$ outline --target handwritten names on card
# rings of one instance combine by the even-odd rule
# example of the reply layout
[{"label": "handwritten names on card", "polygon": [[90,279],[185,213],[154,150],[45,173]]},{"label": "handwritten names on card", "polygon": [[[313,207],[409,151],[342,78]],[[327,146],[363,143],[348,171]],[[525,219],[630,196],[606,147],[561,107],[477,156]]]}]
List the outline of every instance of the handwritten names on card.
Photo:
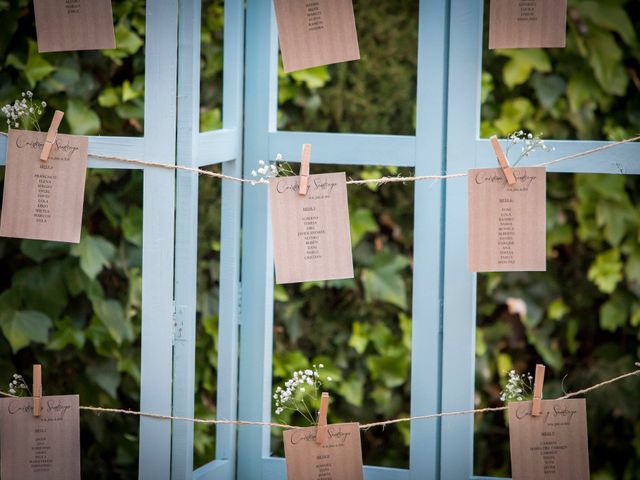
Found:
[{"label": "handwritten names on card", "polygon": [[306,195],[299,195],[299,177],[277,177],[269,180],[269,190],[276,275],[276,281],[281,284],[308,281],[353,278],[353,271],[349,219],[345,173],[337,173],[309,175],[309,188]]},{"label": "handwritten names on card", "polygon": [[468,171],[468,202],[469,216],[468,220],[469,270],[475,272],[504,271],[546,271],[546,170],[542,167],[513,168],[517,183],[509,186],[501,169],[473,169]]},{"label": "handwritten names on card", "polygon": [[0,235],[8,237],[60,241],[78,243],[80,239],[86,171],[88,141],[86,137],[59,134],[49,156],[48,161],[43,162],[39,159],[47,133],[18,130],[10,130],[5,174],[3,200],[0,222]]},{"label": "handwritten names on card", "polygon": [[34,0],[38,49],[40,53],[48,52],[85,50],[110,49],[116,48],[112,13],[111,0]]},{"label": "handwritten names on card", "polygon": [[361,445],[359,423],[345,423],[343,424],[334,424],[327,426],[327,435],[323,444],[317,444],[316,439],[317,428],[313,427],[287,430],[283,433],[287,471],[287,478],[293,480],[359,480],[363,479]]},{"label": "handwritten names on card", "polygon": [[285,72],[289,72],[329,64],[359,59],[360,57],[352,0],[274,0],[283,64]]},{"label": "handwritten names on card", "polygon": [[566,0],[491,0],[490,11],[489,49],[508,48],[564,48],[566,43],[566,17],[567,5]]},{"label": "handwritten names on card", "polygon": [[42,411],[39,417],[33,417],[33,399],[29,397],[0,399],[0,446],[1,478],[6,479],[37,480],[63,479],[68,480],[80,480],[79,396],[75,395],[67,396],[48,396],[42,398]]},{"label": "handwritten names on card", "polygon": [[586,403],[584,399],[570,399],[566,400],[542,400],[541,416],[531,417],[531,402],[514,402],[509,404],[509,422],[512,475],[514,480],[546,479],[551,480],[589,480],[588,440],[587,436]]}]

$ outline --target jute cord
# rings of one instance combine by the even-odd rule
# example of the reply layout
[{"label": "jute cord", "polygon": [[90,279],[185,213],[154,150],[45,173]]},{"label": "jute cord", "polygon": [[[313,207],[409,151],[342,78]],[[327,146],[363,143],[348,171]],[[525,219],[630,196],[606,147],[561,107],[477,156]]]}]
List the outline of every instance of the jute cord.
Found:
[{"label": "jute cord", "polygon": [[[201,424],[228,425],[248,425],[289,429],[303,427],[279,423],[253,421],[235,420],[194,418],[167,415],[116,408],[107,408],[92,406],[79,406],[80,410],[90,411],[97,414],[106,413],[129,415],[163,420],[184,421]],[[367,430],[373,427],[383,427],[388,425],[416,420],[423,420],[453,416],[503,411],[507,410],[509,406],[503,406],[438,413],[399,418],[360,425],[360,429]],[[640,374],[640,362],[635,364],[638,369],[604,381],[594,385],[560,397],[554,400],[563,400],[582,395],[627,378]],[[19,398],[14,395],[0,391],[0,396]]]}]

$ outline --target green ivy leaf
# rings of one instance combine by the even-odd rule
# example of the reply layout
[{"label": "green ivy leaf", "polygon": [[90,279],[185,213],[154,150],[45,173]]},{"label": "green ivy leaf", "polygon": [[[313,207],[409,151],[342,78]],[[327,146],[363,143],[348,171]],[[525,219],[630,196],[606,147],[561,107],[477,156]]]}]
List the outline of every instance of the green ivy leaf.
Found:
[{"label": "green ivy leaf", "polygon": [[32,342],[43,343],[47,343],[49,336],[49,329],[52,325],[50,318],[44,314],[36,311],[15,311],[8,315],[2,317],[2,330],[4,335],[9,342],[14,353],[27,346]]},{"label": "green ivy leaf", "polygon": [[99,236],[93,236],[88,234],[83,236],[80,243],[73,246],[71,250],[72,255],[80,258],[80,266],[90,279],[94,279],[102,271],[104,267],[108,266],[115,255],[116,249],[110,242],[103,237]]},{"label": "green ivy leaf", "polygon": [[79,135],[89,135],[96,134],[100,131],[101,125],[100,119],[95,111],[91,109],[83,102],[77,99],[70,98],[67,104],[67,108],[64,117],[69,125],[72,133]]},{"label": "green ivy leaf", "polygon": [[368,325],[357,321],[352,323],[352,331],[351,335],[349,339],[348,345],[356,350],[359,354],[363,354],[369,342],[368,333]]},{"label": "green ivy leaf", "polygon": [[407,309],[407,297],[406,287],[402,271],[408,264],[408,259],[400,254],[393,255],[385,253],[380,253],[375,256],[370,268],[363,268],[361,275],[365,293],[365,299],[368,301],[379,301],[391,303],[402,309]]},{"label": "green ivy leaf", "polygon": [[87,373],[92,380],[109,394],[113,399],[117,398],[117,390],[120,383],[120,373],[118,372],[116,362],[113,360],[107,360],[92,364],[87,367]]},{"label": "green ivy leaf", "polygon": [[620,251],[616,248],[610,250],[597,255],[588,272],[588,279],[597,285],[601,292],[610,294],[614,291],[617,285],[622,279],[622,263],[620,259]]},{"label": "green ivy leaf", "polygon": [[352,246],[356,246],[367,233],[378,232],[378,226],[371,210],[364,208],[360,208],[350,215],[350,222],[351,240]]},{"label": "green ivy leaf", "polygon": [[611,94],[621,96],[626,92],[629,79],[622,62],[622,52],[611,33],[594,32],[592,36],[588,37],[586,41],[589,47],[589,62],[593,69],[595,76],[603,90]]},{"label": "green ivy leaf", "polygon": [[117,344],[121,344],[123,340],[131,341],[134,337],[133,327],[131,323],[126,317],[122,306],[117,300],[96,298],[92,300],[92,305],[96,316],[105,326],[108,330],[111,336]]},{"label": "green ivy leaf", "polygon": [[618,295],[614,295],[600,307],[600,324],[603,330],[607,330],[612,332],[625,325],[629,314],[629,306],[622,296]]},{"label": "green ivy leaf", "polygon": [[529,78],[534,70],[545,73],[551,71],[551,62],[545,50],[541,49],[496,49],[495,54],[509,57],[510,59],[505,65],[503,69],[503,79],[506,85],[511,89],[516,86],[525,83]]},{"label": "green ivy leaf", "polygon": [[29,48],[28,57],[23,72],[32,89],[36,86],[37,82],[45,78],[57,69],[44,59],[38,52],[37,44],[33,40],[29,40]]},{"label": "green ivy leaf", "polygon": [[627,45],[632,46],[637,43],[637,37],[632,23],[628,15],[623,8],[610,2],[592,1],[583,1],[575,2],[575,8],[585,17],[599,27],[618,33]]}]

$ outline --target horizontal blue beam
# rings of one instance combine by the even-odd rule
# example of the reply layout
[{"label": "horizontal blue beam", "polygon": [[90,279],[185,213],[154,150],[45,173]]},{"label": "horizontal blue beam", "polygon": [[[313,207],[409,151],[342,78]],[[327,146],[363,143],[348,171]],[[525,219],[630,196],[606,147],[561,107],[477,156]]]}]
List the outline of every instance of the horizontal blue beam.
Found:
[{"label": "horizontal blue beam", "polygon": [[218,130],[199,134],[196,162],[198,167],[202,167],[210,165],[218,164],[240,158],[241,153],[240,149],[241,145],[241,133],[236,129],[222,129]]},{"label": "horizontal blue beam", "polygon": [[[546,168],[548,172],[565,173],[597,173],[620,174],[640,174],[640,143],[630,142],[600,152],[550,165]],[[536,165],[566,156],[579,153],[610,144],[615,142],[595,141],[559,141],[545,140],[545,145],[556,148],[554,152],[547,152],[537,151],[528,158],[521,161],[518,166]],[[478,168],[489,167],[497,167],[497,162],[493,149],[488,139],[476,140],[476,162]]]},{"label": "horizontal blue beam", "polygon": [[[278,153],[282,154],[287,162],[299,162],[302,144],[307,143],[312,144],[312,151],[311,162],[319,164],[375,165],[384,166],[402,166],[411,167],[415,166],[416,148],[415,136],[407,136],[330,133],[286,132],[269,132],[269,160],[274,160]],[[435,164],[441,159],[434,159]]]},{"label": "horizontal blue beam", "polygon": [[[89,151],[88,168],[95,168],[124,169],[139,169],[144,168],[140,165],[133,164],[114,160],[108,160],[92,157],[92,155],[101,155],[126,158],[131,159],[144,160],[144,138],[140,137],[113,137],[89,136]],[[6,161],[7,137],[3,135],[0,138],[0,165],[5,165]]]},{"label": "horizontal blue beam", "polygon": [[[410,480],[410,470],[383,467],[364,466],[364,480]],[[276,479],[280,480],[286,477],[286,466],[285,459],[276,457],[267,457],[262,459],[263,471],[262,478],[265,480]]]}]

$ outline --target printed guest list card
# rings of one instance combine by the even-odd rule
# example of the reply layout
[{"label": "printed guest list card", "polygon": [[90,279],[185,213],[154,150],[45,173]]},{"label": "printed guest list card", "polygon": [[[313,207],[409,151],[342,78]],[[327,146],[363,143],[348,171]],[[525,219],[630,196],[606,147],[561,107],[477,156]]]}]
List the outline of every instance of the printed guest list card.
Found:
[{"label": "printed guest list card", "polygon": [[566,400],[542,400],[541,416],[531,417],[531,401],[509,403],[509,425],[512,475],[513,480],[545,479],[550,480],[589,480],[588,440],[587,435],[586,404],[585,399],[570,399]]},{"label": "printed guest list card", "polygon": [[317,427],[313,427],[287,430],[283,432],[287,474],[287,478],[293,480],[363,480],[363,472],[359,423],[328,424],[326,438],[323,444],[317,444],[316,439]]},{"label": "printed guest list card", "polygon": [[489,49],[508,48],[564,48],[566,44],[566,24],[567,0],[491,0],[490,6]]},{"label": "printed guest list card", "polygon": [[289,72],[324,65],[354,60],[358,60],[360,56],[352,0],[274,0],[284,71]]},{"label": "printed guest list card", "polygon": [[76,243],[80,241],[87,159],[88,141],[87,137],[58,134],[56,141],[46,162],[39,159],[47,133],[19,130],[9,130],[8,147],[4,184],[4,191],[0,222],[0,236]]},{"label": "printed guest list card", "polygon": [[516,179],[515,185],[508,185],[501,168],[473,169],[468,171],[468,253],[469,271],[476,272],[521,271],[546,271],[546,172],[544,167],[513,168]]},{"label": "printed guest list card", "polygon": [[353,278],[353,267],[351,247],[348,205],[345,172],[310,175],[307,195],[299,195],[299,176],[276,177],[269,180],[269,192],[275,262],[276,280],[278,284],[338,279]]},{"label": "printed guest list card", "polygon": [[80,440],[79,417],[79,395],[66,395],[64,396],[46,396],[42,398],[42,411],[39,417],[33,417],[33,398],[29,397],[0,399],[0,443],[1,479],[39,480],[63,479],[68,480],[80,480]]},{"label": "printed guest list card", "polygon": [[111,49],[116,48],[112,13],[111,0],[34,0],[36,26],[38,47],[40,53],[48,52],[86,50]]}]

